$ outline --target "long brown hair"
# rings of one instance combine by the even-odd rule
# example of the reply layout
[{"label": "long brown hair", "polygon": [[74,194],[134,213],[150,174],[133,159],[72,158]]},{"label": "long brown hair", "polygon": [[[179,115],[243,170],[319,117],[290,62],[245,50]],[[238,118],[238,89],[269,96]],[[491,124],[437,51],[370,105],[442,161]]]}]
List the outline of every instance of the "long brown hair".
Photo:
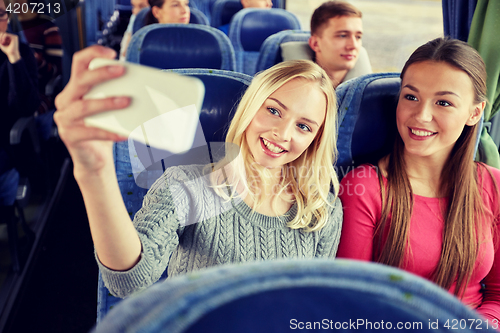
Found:
[{"label": "long brown hair", "polygon": [[[475,265],[478,254],[478,239],[483,236],[482,231],[488,229],[487,225],[478,225],[475,221],[482,221],[482,202],[478,185],[477,165],[473,161],[478,128],[478,124],[471,126],[465,126],[444,166],[441,176],[440,193],[449,197],[448,206],[443,208],[445,219],[442,250],[438,265],[432,276],[433,282],[448,290],[456,279],[455,295],[463,296]],[[382,176],[379,171],[379,179],[382,190],[382,209],[381,220],[375,236],[378,240],[378,256],[375,261],[401,268],[405,254],[409,253],[409,239],[408,234],[413,204],[413,195],[403,156],[404,144],[398,133],[393,150],[388,159],[387,174],[387,191],[384,190]],[[421,46],[410,56],[401,73],[402,80],[407,69],[413,64],[425,61],[444,62],[463,71],[470,77],[474,90],[474,103],[486,102],[486,71],[484,63],[478,52],[465,43],[458,40],[443,38],[437,38]],[[382,246],[382,239],[387,231],[387,241]],[[392,215],[389,227],[387,221],[390,214]]]}]

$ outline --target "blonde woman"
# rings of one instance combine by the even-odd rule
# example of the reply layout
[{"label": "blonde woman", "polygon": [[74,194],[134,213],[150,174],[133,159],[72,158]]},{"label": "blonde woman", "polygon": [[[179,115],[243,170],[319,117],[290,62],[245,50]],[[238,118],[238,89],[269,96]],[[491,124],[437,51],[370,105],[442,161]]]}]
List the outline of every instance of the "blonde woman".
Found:
[{"label": "blonde woman", "polygon": [[380,160],[378,166],[364,165],[356,169],[342,180],[344,188],[357,187],[362,196],[347,190],[341,196],[344,207],[344,227],[339,252],[340,257],[374,261],[404,269],[428,279],[455,295],[485,317],[498,323],[500,316],[500,257],[496,247],[500,214],[499,192],[500,171],[473,161],[479,122],[486,103],[486,72],[484,63],[479,54],[467,44],[457,40],[438,38],[420,47],[410,56],[401,73],[401,89],[396,114],[398,134],[392,153]]},{"label": "blonde woman", "polygon": [[143,206],[132,222],[122,201],[115,175],[111,148],[113,141],[126,139],[108,132],[83,126],[82,118],[88,115],[125,107],[130,101],[126,96],[101,100],[82,100],[82,95],[94,84],[122,75],[124,70],[120,66],[88,71],[88,64],[95,57],[114,57],[113,51],[100,47],[92,47],[75,54],[71,81],[56,100],[58,109],[55,116],[61,136],[73,159],[75,177],[83,194],[100,269],[107,286],[113,294],[122,297],[154,284],[168,265],[168,275],[173,276],[220,264],[283,258],[335,257],[340,236],[342,213],[340,202],[329,191],[332,184],[336,191],[339,185],[334,171],[336,106],[335,95],[329,78],[320,67],[310,61],[298,61],[280,64],[256,76],[241,101],[228,131],[226,144],[240,147],[235,154],[229,148],[227,157],[216,165],[194,165],[169,168],[152,187],[144,199]]}]

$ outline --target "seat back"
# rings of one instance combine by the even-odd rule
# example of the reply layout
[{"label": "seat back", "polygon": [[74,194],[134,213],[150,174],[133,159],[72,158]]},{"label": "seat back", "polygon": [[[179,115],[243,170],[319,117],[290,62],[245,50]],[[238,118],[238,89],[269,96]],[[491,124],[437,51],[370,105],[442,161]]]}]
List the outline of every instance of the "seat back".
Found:
[{"label": "seat back", "polygon": [[233,16],[238,12],[244,8],[239,0],[216,0],[213,5],[211,12],[211,27],[218,27],[229,24]]},{"label": "seat back", "polygon": [[[167,152],[155,151],[154,156],[168,157],[153,161],[145,159],[139,160],[137,156],[149,156],[149,148],[134,141],[127,141],[116,143],[114,149],[115,168],[121,193],[130,217],[133,218],[142,205],[143,198],[147,191],[147,184],[151,185],[163,172],[165,168],[173,163],[186,164],[197,163],[207,155],[207,144],[224,142],[227,129],[240,98],[250,83],[251,77],[240,73],[227,71],[206,69],[179,69],[174,71],[182,74],[194,76],[202,80],[205,86],[205,97],[201,108],[200,119],[202,139],[198,134],[195,143],[202,146],[192,149],[198,161],[185,162],[185,160],[191,158],[192,154],[188,154],[172,156]],[[98,289],[97,322],[99,322],[113,306],[121,300],[110,295],[99,274]],[[211,155],[207,160],[203,160],[200,162],[206,163],[210,162]],[[146,168],[138,170],[139,165]]]},{"label": "seat back", "polygon": [[[230,23],[233,16],[239,11],[244,8],[239,0],[205,0],[206,5],[209,9],[211,14],[210,18],[211,26],[215,27],[219,27]],[[278,8],[285,9],[285,0],[273,0],[273,8]]]},{"label": "seat back", "polygon": [[272,0],[273,5],[272,6],[273,8],[277,8],[286,9],[286,0]]},{"label": "seat back", "polygon": [[148,7],[141,9],[136,15],[136,16],[132,29],[132,34],[134,34],[143,27],[146,26],[146,17],[149,12],[150,12],[150,8]]},{"label": "seat back", "polygon": [[416,332],[449,332],[445,324],[454,322],[475,324],[461,326],[461,332],[481,332],[487,328],[487,322],[480,315],[441,288],[427,280],[399,269],[379,264],[359,261],[318,259],[302,260],[265,261],[215,267],[173,278],[169,282],[155,285],[141,293],[130,297],[119,305],[95,328],[94,332],[173,332],[207,333],[216,332],[289,332],[297,329],[310,331],[323,330],[348,331],[352,329],[368,332],[383,330],[403,329]]},{"label": "seat back", "polygon": [[196,24],[204,25],[209,26],[209,20],[208,18],[203,12],[196,8],[191,7],[190,10],[190,19],[189,23]]},{"label": "seat back", "polygon": [[211,22],[211,12],[213,5],[214,4],[216,0],[191,0],[190,3],[191,8],[193,6],[192,5],[202,12],[208,19],[209,22]]},{"label": "seat back", "polygon": [[116,0],[115,3],[115,10],[126,11],[130,11],[131,13],[133,6],[132,8],[131,1],[129,0]]},{"label": "seat back", "polygon": [[337,170],[340,179],[356,166],[365,163],[376,164],[379,159],[391,151],[397,131],[396,122],[396,110],[400,88],[400,82],[399,73],[378,73],[365,75],[345,82],[339,85],[336,90],[339,109],[339,125],[337,146],[338,152]]},{"label": "seat back", "polygon": [[260,49],[259,56],[256,66],[256,72],[258,72],[269,68],[278,63],[283,61],[281,46],[283,43],[290,42],[308,42],[310,35],[310,31],[292,30],[285,30],[274,34],[266,38]]},{"label": "seat back", "polygon": [[186,68],[207,68],[227,70],[235,70],[235,57],[233,49],[227,36],[217,29],[208,26],[193,24],[152,24],[141,29],[133,35],[127,50],[127,61],[163,69]]},{"label": "seat back", "polygon": [[251,75],[255,74],[256,70],[256,65],[261,47],[266,38],[278,32],[285,30],[300,30],[300,23],[295,15],[285,10],[277,8],[265,9],[247,8],[238,12],[232,19],[229,30],[229,37],[234,48],[235,52],[238,71]]}]

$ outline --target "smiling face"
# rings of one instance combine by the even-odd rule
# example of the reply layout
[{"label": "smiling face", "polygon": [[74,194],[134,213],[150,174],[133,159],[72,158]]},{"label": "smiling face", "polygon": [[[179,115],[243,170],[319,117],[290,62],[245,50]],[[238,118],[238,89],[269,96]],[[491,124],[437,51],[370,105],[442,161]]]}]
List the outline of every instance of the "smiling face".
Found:
[{"label": "smiling face", "polygon": [[326,112],[326,98],[324,94],[318,87],[317,83],[310,82],[303,79],[293,79],[282,86],[270,95],[258,111],[245,132],[246,142],[255,162],[269,169],[278,168],[298,158],[309,146],[316,136],[324,121]]},{"label": "smiling face", "polygon": [[353,68],[357,60],[358,54],[362,44],[362,36],[363,32],[362,25],[362,21],[360,17],[350,16],[342,16],[330,18],[325,28],[318,30],[317,34],[311,36],[309,43],[316,55],[316,62],[328,72],[337,71],[346,71]]},{"label": "smiling face", "polygon": [[422,157],[432,158],[442,162],[448,158],[455,143],[460,136],[465,126],[471,126],[477,123],[480,118],[486,102],[474,103],[474,91],[471,79],[465,72],[444,62],[425,61],[415,63],[409,66],[404,75],[396,114],[398,130],[405,145],[405,156]]},{"label": "smiling face", "polygon": [[190,17],[190,9],[188,5],[190,1],[186,0],[165,0],[162,7],[152,6],[152,12],[158,22],[164,24],[181,23],[185,24],[189,23]]}]

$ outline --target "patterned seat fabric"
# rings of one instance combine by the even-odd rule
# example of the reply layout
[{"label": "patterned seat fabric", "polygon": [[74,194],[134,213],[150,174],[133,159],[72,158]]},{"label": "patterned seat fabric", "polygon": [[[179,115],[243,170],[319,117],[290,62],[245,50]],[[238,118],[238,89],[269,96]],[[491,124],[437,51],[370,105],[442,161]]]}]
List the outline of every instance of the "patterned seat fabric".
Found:
[{"label": "patterned seat fabric", "polygon": [[127,49],[127,61],[141,64],[162,69],[189,68],[209,68],[227,70],[235,70],[235,58],[234,51],[227,36],[217,29],[208,26],[193,24],[152,24],[141,29],[134,34]]},{"label": "patterned seat fabric", "polygon": [[337,146],[338,154],[337,166],[340,179],[354,167],[364,163],[377,163],[378,159],[389,153],[393,146],[395,135],[397,130],[395,114],[397,105],[400,87],[399,73],[379,73],[366,75],[345,82],[338,86],[336,91],[339,108],[339,125]]},{"label": "patterned seat fabric", "polygon": [[286,31],[281,31],[268,37],[263,43],[259,52],[259,57],[257,61],[256,68],[256,73],[269,68],[278,63],[283,61],[281,49],[281,44],[288,42],[307,42],[310,37],[310,31],[290,30],[284,30]]},{"label": "patterned seat fabric", "polygon": [[300,30],[300,24],[295,15],[282,9],[276,8],[267,9],[247,8],[238,12],[232,19],[229,30],[229,38],[234,48],[236,56],[237,70],[253,76],[256,72],[256,66],[262,44],[269,36],[284,30]]},{"label": "patterned seat fabric", "polygon": [[[226,332],[289,332],[295,330],[330,330],[341,331],[358,330],[368,332],[381,330],[404,329],[411,331],[436,332],[447,332],[454,322],[462,322],[461,332],[481,332],[493,328],[474,311],[444,290],[427,280],[396,268],[374,263],[344,260],[315,259],[311,260],[277,260],[215,267],[173,278],[166,283],[156,284],[147,290],[124,301],[100,324],[95,328],[94,332],[168,332],[172,333],[185,332],[195,333]],[[462,325],[471,322],[475,325]]]}]

